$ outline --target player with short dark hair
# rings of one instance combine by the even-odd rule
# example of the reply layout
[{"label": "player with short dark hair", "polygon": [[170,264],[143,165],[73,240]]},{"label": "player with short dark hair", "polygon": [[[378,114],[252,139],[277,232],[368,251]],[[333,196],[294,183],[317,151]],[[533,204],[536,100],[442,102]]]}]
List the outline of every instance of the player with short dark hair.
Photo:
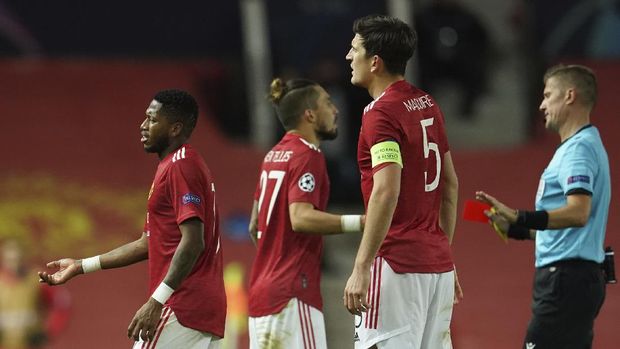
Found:
[{"label": "player with short dark hair", "polygon": [[454,271],[450,247],[455,227],[458,184],[445,131],[443,114],[433,97],[404,80],[405,67],[415,48],[417,35],[407,24],[393,17],[373,15],[358,19],[353,26],[355,35],[346,59],[351,62],[353,85],[365,88],[374,99],[364,110],[358,145],[358,162],[361,174],[361,185],[367,216],[366,224],[353,269],[344,291],[344,304],[351,313],[356,315],[355,348],[451,348],[450,325],[453,303],[463,296]]},{"label": "player with short dark hair", "polygon": [[80,260],[66,258],[48,263],[48,268],[59,268],[55,273],[39,272],[41,280],[51,285],[62,284],[80,274],[105,269],[122,267],[148,259],[150,298],[136,313],[128,328],[128,336],[135,340],[134,348],[170,348],[219,348],[223,336],[226,311],[226,299],[224,290],[221,247],[214,184],[209,169],[201,156],[187,141],[195,126],[198,114],[198,106],[193,97],[186,92],[178,90],[165,90],[156,94],[146,110],[146,118],[140,126],[141,138],[145,151],[158,154],[160,161],[148,197],[146,221],[144,231],[139,239],[101,255]]},{"label": "player with short dark hair", "polygon": [[167,117],[170,122],[182,122],[184,135],[189,138],[197,122],[198,114],[198,106],[194,98],[188,93],[184,91],[173,89],[159,91],[153,99],[161,103],[161,113]]},{"label": "player with short dark hair", "polygon": [[270,96],[286,134],[264,157],[254,199],[249,232],[257,247],[257,254],[251,271],[249,301],[249,329],[251,349],[276,348],[327,348],[320,290],[320,266],[323,242],[322,235],[362,231],[363,217],[359,215],[338,215],[325,212],[328,200],[330,187],[324,156],[319,147],[321,141],[333,139],[337,136],[337,109],[333,104],[328,93],[318,83],[303,79],[295,79],[285,82],[278,78],[272,81]]},{"label": "player with short dark hair", "polygon": [[380,55],[382,59],[385,71],[392,75],[404,75],[408,61],[412,56],[417,45],[417,34],[405,23],[396,18],[387,16],[368,16],[356,20],[353,25],[353,32],[363,39],[365,52],[368,57],[376,55]]}]

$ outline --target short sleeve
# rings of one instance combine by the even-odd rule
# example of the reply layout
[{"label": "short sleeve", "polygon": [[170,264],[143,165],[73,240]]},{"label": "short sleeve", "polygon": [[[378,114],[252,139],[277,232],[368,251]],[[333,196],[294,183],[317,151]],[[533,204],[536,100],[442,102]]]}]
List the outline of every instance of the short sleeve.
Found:
[{"label": "short sleeve", "polygon": [[401,135],[398,129],[383,111],[372,109],[364,115],[363,122],[363,130],[365,131],[362,135],[369,147],[381,142],[388,141],[393,141],[401,144]]},{"label": "short sleeve", "polygon": [[205,186],[207,185],[206,180],[196,165],[190,161],[179,161],[171,166],[169,173],[168,183],[169,193],[178,225],[190,218],[196,217],[205,222],[204,212],[205,212],[204,206],[207,202]]},{"label": "short sleeve", "polygon": [[440,127],[439,128],[439,146],[442,153],[443,154],[448,153],[446,152],[450,151],[448,139],[446,132],[445,125],[445,119],[443,114],[440,108],[438,107],[437,106],[438,112],[438,122]]},{"label": "short sleeve", "polygon": [[389,117],[383,111],[376,109],[372,109],[366,113],[363,118],[362,134],[363,140],[368,146],[368,148],[372,150],[374,146],[383,143],[389,146],[390,149],[394,149],[389,142],[394,142],[398,150],[398,154],[389,154],[393,161],[379,161],[373,168],[373,173],[375,173],[381,169],[392,163],[397,163],[402,166],[401,156],[399,147],[402,143],[402,136],[400,130]]},{"label": "short sleeve", "polygon": [[587,142],[579,142],[574,144],[571,148],[566,150],[565,155],[562,161],[558,179],[565,195],[569,195],[575,192],[581,192],[585,191],[591,193],[593,192],[593,181],[596,174],[596,158],[594,153]]},{"label": "short sleeve", "polygon": [[321,153],[315,151],[311,151],[306,154],[295,161],[289,169],[288,190],[288,204],[296,202],[305,202],[310,203],[315,207],[321,207],[321,187],[326,185],[327,178],[325,160]]}]

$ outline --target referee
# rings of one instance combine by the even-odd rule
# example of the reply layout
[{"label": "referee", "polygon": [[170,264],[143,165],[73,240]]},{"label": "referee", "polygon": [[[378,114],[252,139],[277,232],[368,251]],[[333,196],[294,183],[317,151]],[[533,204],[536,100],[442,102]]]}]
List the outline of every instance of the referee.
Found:
[{"label": "referee", "polygon": [[540,109],[544,114],[545,127],[559,134],[561,141],[551,161],[542,174],[536,196],[536,211],[526,211],[512,209],[488,194],[480,191],[476,193],[477,199],[491,205],[493,210],[486,212],[495,228],[507,233],[509,237],[520,240],[536,239],[536,255],[532,313],[524,343],[525,349],[574,348],[592,348],[594,320],[598,314],[605,298],[605,283],[600,264],[604,259],[603,246],[610,202],[610,175],[608,158],[597,128],[590,124],[590,113],[596,101],[597,94],[596,77],[589,68],[578,65],[557,65],[549,69],[544,76],[544,94]]}]

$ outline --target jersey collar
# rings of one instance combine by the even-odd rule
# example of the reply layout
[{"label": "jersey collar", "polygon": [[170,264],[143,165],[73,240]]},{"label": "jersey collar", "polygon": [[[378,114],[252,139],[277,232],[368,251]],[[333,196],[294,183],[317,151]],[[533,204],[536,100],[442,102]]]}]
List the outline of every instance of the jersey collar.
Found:
[{"label": "jersey collar", "polygon": [[582,131],[588,128],[593,127],[593,125],[591,124],[587,124],[581,128],[576,132],[565,140],[559,144],[557,148],[561,147],[564,144],[569,140],[575,136]]}]

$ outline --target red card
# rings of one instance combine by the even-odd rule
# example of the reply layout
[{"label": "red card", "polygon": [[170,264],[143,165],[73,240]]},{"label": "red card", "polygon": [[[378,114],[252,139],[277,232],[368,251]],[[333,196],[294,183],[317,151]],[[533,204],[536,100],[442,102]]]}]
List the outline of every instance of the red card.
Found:
[{"label": "red card", "polygon": [[463,219],[476,222],[488,223],[489,219],[484,213],[485,210],[490,210],[491,206],[485,203],[475,200],[466,200],[463,212]]}]

